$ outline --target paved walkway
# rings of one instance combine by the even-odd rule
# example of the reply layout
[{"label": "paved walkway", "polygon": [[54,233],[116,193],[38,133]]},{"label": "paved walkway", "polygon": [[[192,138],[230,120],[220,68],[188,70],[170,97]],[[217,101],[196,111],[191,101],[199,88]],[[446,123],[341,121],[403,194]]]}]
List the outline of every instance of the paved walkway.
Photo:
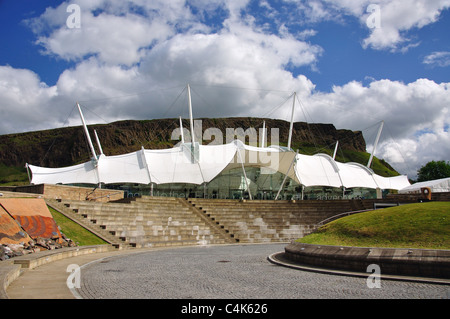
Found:
[{"label": "paved walkway", "polygon": [[276,252],[283,251],[286,244],[258,244],[252,245],[203,246],[165,249],[137,250],[132,252],[119,252],[95,254],[71,258],[54,262],[26,272],[10,285],[7,291],[10,298],[75,298],[65,283],[68,276],[67,266],[71,264],[85,265],[81,267],[81,288],[74,290],[77,297],[89,299],[109,298],[114,299],[163,299],[167,298],[180,299],[288,299],[296,298],[359,299],[413,299],[417,298],[432,299],[450,298],[450,286],[433,284],[386,280],[381,280],[381,288],[368,288],[366,278],[350,277],[303,271],[275,265],[267,261],[267,257]]},{"label": "paved walkway", "polygon": [[67,270],[68,266],[73,264],[81,266],[88,263],[108,257],[121,256],[123,257],[148,250],[131,250],[127,251],[115,251],[100,253],[88,254],[80,256],[58,260],[38,267],[31,270],[24,270],[23,274],[10,284],[6,291],[10,299],[74,299],[75,297],[71,290],[67,286],[66,280],[70,274]]}]

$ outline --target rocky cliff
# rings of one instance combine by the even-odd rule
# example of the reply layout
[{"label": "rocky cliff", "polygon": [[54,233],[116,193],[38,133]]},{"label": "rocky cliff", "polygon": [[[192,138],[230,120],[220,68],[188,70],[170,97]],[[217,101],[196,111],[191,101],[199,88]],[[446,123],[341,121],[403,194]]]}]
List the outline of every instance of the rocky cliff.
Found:
[{"label": "rocky cliff", "polygon": [[[63,167],[86,161],[90,158],[89,148],[82,127],[79,126],[40,131],[5,135],[0,136],[0,163],[5,166],[23,167],[27,163],[40,166],[51,167]],[[97,131],[105,155],[116,155],[136,151],[143,147],[147,149],[153,149],[170,148],[181,140],[171,140],[172,132],[179,127],[179,119],[159,119],[142,121],[130,120],[122,121],[101,125],[91,125],[89,128],[94,145],[96,145],[93,129]],[[339,141],[340,149],[361,152],[365,152],[366,145],[361,132],[355,132],[348,130],[338,130],[331,124],[310,124],[302,122],[294,123],[292,142],[293,149],[300,149],[301,153],[315,152],[327,150],[333,150],[335,142]],[[223,133],[222,142],[216,135],[211,139],[225,144],[227,136],[227,128],[235,131],[240,128],[244,131],[250,128],[255,128],[258,133],[262,127],[265,120],[268,131],[269,146],[271,133],[273,128],[279,128],[279,145],[287,145],[289,130],[289,121],[255,118],[219,118],[217,119],[201,119],[202,135],[209,127],[218,129]],[[189,121],[185,119],[183,123],[183,128],[189,128]],[[212,141],[204,139],[202,144],[208,144]]]}]

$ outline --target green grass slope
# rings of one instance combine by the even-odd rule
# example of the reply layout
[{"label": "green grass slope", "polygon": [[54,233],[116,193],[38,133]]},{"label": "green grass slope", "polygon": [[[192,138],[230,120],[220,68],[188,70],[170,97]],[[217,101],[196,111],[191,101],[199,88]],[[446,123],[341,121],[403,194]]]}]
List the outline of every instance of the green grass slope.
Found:
[{"label": "green grass slope", "polygon": [[410,204],[352,215],[334,221],[321,227],[314,233],[297,240],[298,242],[312,244],[363,247],[378,247],[436,249],[450,249],[450,202],[430,202],[424,203]]},{"label": "green grass slope", "polygon": [[79,246],[100,245],[106,244],[108,243],[90,232],[78,224],[74,222],[62,214],[50,207],[48,207],[56,223],[60,228],[65,235],[72,240]]}]

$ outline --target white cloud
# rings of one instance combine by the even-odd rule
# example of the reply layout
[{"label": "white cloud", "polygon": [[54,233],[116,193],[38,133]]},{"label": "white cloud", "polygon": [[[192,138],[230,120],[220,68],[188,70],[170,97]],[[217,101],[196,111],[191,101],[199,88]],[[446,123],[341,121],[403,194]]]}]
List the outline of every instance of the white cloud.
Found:
[{"label": "white cloud", "polygon": [[402,138],[395,140],[390,139],[382,142],[379,146],[379,152],[383,158],[395,168],[397,168],[409,177],[413,179],[417,178],[417,172],[420,167],[433,160],[435,161],[442,160],[447,161],[450,155],[450,132],[441,129],[440,131],[426,133],[421,135],[416,138]]},{"label": "white cloud", "polygon": [[[369,36],[363,42],[363,47],[366,48],[370,47],[379,50],[405,51],[419,44],[409,37],[409,31],[416,29],[420,29],[427,25],[436,22],[439,18],[441,11],[450,7],[450,0],[438,0],[434,1],[420,0],[400,0],[388,1],[378,1],[380,8],[380,23],[379,27],[373,28]],[[367,20],[372,13],[365,13],[360,19],[362,23],[367,25]],[[368,1],[362,1],[365,7]]]},{"label": "white cloud", "polygon": [[[66,10],[68,3],[64,3],[53,9],[48,9],[39,17],[28,21],[40,37],[38,41],[48,54],[54,54],[65,59],[79,59],[96,53],[103,61],[128,65],[139,62],[146,49],[157,43],[163,42],[180,32],[209,33],[210,27],[203,23],[205,16],[214,15],[214,11],[226,10],[228,15],[222,25],[226,27],[243,24],[250,27],[256,19],[245,9],[250,1],[227,1],[219,0],[213,1],[195,0],[188,4],[195,9],[195,15],[184,0],[172,1],[144,1],[136,0],[127,2],[117,1],[80,1],[82,27],[76,30],[67,28],[66,21],[68,14]],[[373,13],[366,10],[373,4],[371,0],[316,0],[312,1],[284,0],[284,5],[288,5],[290,9],[274,8],[264,1],[260,5],[273,20],[281,33],[289,24],[315,23],[332,20],[343,22],[346,15],[358,18],[362,27],[370,33],[361,43],[364,48],[404,52],[420,44],[410,33],[414,30],[438,21],[442,11],[450,8],[450,0],[383,0],[376,2],[379,9],[379,27],[369,29],[368,20]],[[299,33],[298,38],[304,37],[306,33]]]},{"label": "white cloud", "polygon": [[[258,104],[258,113],[267,112],[267,107],[279,103],[279,97],[264,93],[257,89],[283,88],[287,91],[297,90],[308,93],[313,87],[312,83],[303,76],[295,77],[284,68],[288,65],[299,67],[313,67],[322,52],[321,48],[296,38],[287,32],[279,35],[272,34],[256,25],[249,14],[244,12],[245,2],[209,2],[204,12],[197,12],[199,16],[211,14],[214,8],[221,7],[228,11],[220,31],[211,31],[197,19],[183,1],[176,2],[154,1],[150,3],[136,0],[132,2],[110,1],[78,2],[81,9],[81,29],[71,29],[66,27],[67,3],[48,9],[40,17],[27,21],[39,38],[39,43],[44,47],[46,54],[51,54],[63,59],[75,61],[75,66],[64,71],[53,88],[56,95],[45,104],[65,102],[69,111],[76,101],[83,101],[104,119],[113,120],[125,118],[157,118],[161,116],[176,116],[181,115],[163,111],[161,107],[167,107],[171,101],[160,98],[149,100],[149,95],[138,93],[195,83],[249,88],[254,90],[231,95],[222,92],[216,97],[207,94],[205,100],[214,101],[215,107],[199,106],[196,111],[199,116],[235,116],[251,113],[250,108]],[[46,129],[50,125],[49,119],[38,122],[41,127]],[[190,5],[201,5],[203,1],[197,0]],[[216,104],[217,99],[224,101]]]},{"label": "white cloud", "polygon": [[46,54],[56,55],[61,59],[79,61],[88,56],[97,55],[102,62],[114,64],[122,64],[130,66],[139,62],[145,53],[145,49],[174,35],[177,27],[191,27],[195,29],[195,24],[189,11],[184,6],[184,2],[168,2],[154,1],[150,3],[137,1],[131,2],[114,1],[90,2],[85,1],[78,4],[81,11],[80,16],[81,24],[80,28],[68,28],[66,21],[70,14],[65,11],[69,3],[64,3],[53,9],[48,9],[40,17],[27,21],[39,37],[37,43],[43,47]]},{"label": "white cloud", "polygon": [[[23,131],[62,126],[77,100],[92,112],[85,113],[89,124],[110,122],[115,120],[133,118],[139,119],[187,116],[187,105],[184,98],[172,109],[172,104],[186,82],[177,80],[183,77],[195,80],[193,86],[194,117],[261,116],[270,113],[270,117],[289,120],[291,103],[286,103],[274,112],[274,108],[287,98],[291,89],[298,92],[301,105],[297,104],[295,121],[332,123],[338,128],[362,130],[370,152],[379,120],[385,120],[385,125],[376,156],[383,158],[400,171],[414,177],[418,168],[430,160],[444,160],[450,158],[450,115],[450,83],[438,84],[424,78],[408,84],[388,80],[372,81],[368,87],[354,81],[342,86],[335,86],[331,93],[315,92],[313,83],[303,75],[293,79],[291,74],[279,67],[270,68],[263,59],[251,59],[247,57],[247,47],[231,56],[224,56],[223,48],[238,40],[231,36],[225,41],[217,36],[197,35],[212,38],[198,42],[180,36],[155,49],[140,67],[127,68],[100,63],[94,57],[79,64],[76,68],[63,72],[55,86],[49,87],[40,82],[38,76],[31,71],[0,67],[0,93],[2,100],[2,114],[4,131]],[[72,117],[66,125],[80,125],[77,113],[73,112]],[[257,88],[287,88],[286,92],[268,92]],[[220,67],[213,67],[218,60],[224,60]],[[253,71],[260,66],[261,73]],[[13,128],[6,123],[15,123]],[[167,74],[167,70],[172,70],[173,74]],[[234,64],[237,60],[244,64]],[[203,46],[193,45],[201,42]],[[195,67],[203,62],[200,68]],[[178,49],[185,47],[187,51]]]},{"label": "white cloud", "polygon": [[433,67],[436,66],[441,67],[445,67],[450,66],[450,52],[446,51],[440,51],[438,52],[434,52],[428,55],[423,59],[423,63],[429,65]]},{"label": "white cloud", "polygon": [[[67,60],[75,61],[74,67],[63,71],[54,87],[45,85],[34,72],[5,66],[0,68],[1,123],[0,134],[63,126],[77,100],[96,114],[85,113],[88,121],[107,122],[128,118],[142,119],[187,116],[187,104],[173,107],[173,102],[187,82],[193,86],[194,117],[261,116],[289,119],[291,103],[285,103],[274,111],[293,91],[297,91],[304,109],[296,111],[296,121],[332,123],[339,128],[362,130],[373,126],[380,120],[385,120],[386,126],[377,153],[403,172],[412,174],[429,159],[437,160],[450,158],[449,128],[450,83],[439,84],[427,79],[406,83],[388,80],[373,80],[366,86],[356,81],[334,87],[331,93],[316,92],[314,83],[304,75],[294,76],[288,69],[292,66],[313,69],[323,53],[322,47],[304,41],[306,37],[314,36],[316,31],[309,29],[291,34],[288,24],[278,20],[274,22],[277,27],[270,32],[266,26],[257,24],[251,13],[246,11],[247,1],[216,1],[196,0],[190,3],[198,10],[194,12],[182,1],[77,1],[83,13],[81,29],[70,29],[65,26],[67,2],[46,11],[42,16],[29,21],[46,53]],[[449,1],[426,2],[418,0],[410,0],[402,12],[401,1],[389,1],[381,1],[381,28],[372,32],[364,44],[371,48],[397,50],[415,44],[407,38],[409,30],[422,27],[436,20]],[[357,17],[364,27],[369,1],[318,1],[297,2],[298,6],[311,14],[311,21],[340,20],[344,14]],[[430,65],[446,64],[446,55],[436,52],[423,60]],[[224,13],[213,28],[205,23],[205,17],[211,17],[219,7]],[[67,123],[79,126],[79,117],[75,112]],[[369,148],[372,141],[370,134],[364,131]],[[263,5],[274,15],[274,6]]]},{"label": "white cloud", "polygon": [[[55,105],[51,105],[50,101],[57,95],[57,89],[54,87],[48,87],[45,83],[41,82],[37,74],[29,70],[23,69],[15,69],[9,66],[0,66],[0,117],[3,119],[0,127],[0,134],[13,132],[28,131],[38,128],[41,121],[49,120],[49,114],[53,114]],[[57,117],[50,119],[55,126],[60,119]]]},{"label": "white cloud", "polygon": [[124,16],[118,16],[103,14],[94,17],[91,13],[83,13],[83,22],[82,27],[78,29],[60,28],[53,32],[50,37],[40,37],[38,43],[43,46],[48,54],[53,54],[64,59],[78,61],[89,55],[98,55],[100,60],[112,64],[117,64],[132,65],[140,61],[144,53],[143,49],[149,46],[153,43],[164,39],[173,34],[173,30],[161,19],[154,19],[150,21],[139,16],[131,14]]},{"label": "white cloud", "polygon": [[388,80],[372,81],[369,86],[364,86],[358,82],[350,82],[342,86],[336,86],[331,93],[320,93],[314,94],[304,102],[310,115],[309,121],[334,123],[338,128],[362,130],[370,152],[375,138],[378,121],[385,120],[385,126],[376,156],[384,158],[398,169],[414,176],[418,168],[429,160],[441,160],[450,158],[450,134],[448,130],[450,123],[450,83],[443,83],[439,84],[426,79],[419,79],[414,82],[406,84],[400,82]]},{"label": "white cloud", "polygon": [[[357,18],[364,29],[368,30],[369,34],[362,42],[363,48],[371,48],[377,50],[388,50],[397,52],[404,52],[413,47],[419,45],[411,33],[415,30],[420,29],[438,20],[442,11],[450,8],[450,0],[381,0],[377,1],[367,0],[316,0],[312,1],[292,0],[284,0],[288,4],[294,4],[297,9],[294,13],[310,23],[316,23],[324,21],[335,21],[339,23],[345,23],[345,16],[352,16]],[[375,13],[367,9],[371,6],[375,5],[379,7],[379,12]],[[368,21],[372,23],[374,18],[379,20],[375,28]]]}]

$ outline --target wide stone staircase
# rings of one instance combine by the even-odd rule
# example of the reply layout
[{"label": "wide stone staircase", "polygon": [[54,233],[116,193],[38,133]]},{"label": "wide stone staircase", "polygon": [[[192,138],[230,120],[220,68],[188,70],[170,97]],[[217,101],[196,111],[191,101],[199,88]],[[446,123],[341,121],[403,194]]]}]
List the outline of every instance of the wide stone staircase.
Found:
[{"label": "wide stone staircase", "polygon": [[[145,196],[112,202],[81,201],[73,200],[47,200],[48,204],[117,248],[138,247],[151,247],[177,245],[195,245],[237,243],[287,242],[307,235],[316,230],[321,222],[344,213],[365,211],[373,208],[377,200],[331,200],[327,201],[307,200],[295,201],[275,200],[239,200],[156,197]],[[396,201],[392,199],[384,203],[395,205]]]},{"label": "wide stone staircase", "polygon": [[59,211],[117,248],[140,247],[152,247],[176,245],[192,245],[219,244],[235,242],[231,236],[210,220],[200,214],[197,210],[182,199],[162,197],[143,197],[119,202],[111,202],[105,203],[89,201],[63,200],[47,200],[48,205]]},{"label": "wide stone staircase", "polygon": [[351,200],[321,201],[304,200],[302,201],[281,201],[261,200],[243,201],[214,199],[214,200],[193,198],[188,201],[227,231],[238,241],[242,243],[277,242],[287,242],[304,236],[315,230],[315,225],[322,220],[341,213],[365,209],[364,205]]}]

